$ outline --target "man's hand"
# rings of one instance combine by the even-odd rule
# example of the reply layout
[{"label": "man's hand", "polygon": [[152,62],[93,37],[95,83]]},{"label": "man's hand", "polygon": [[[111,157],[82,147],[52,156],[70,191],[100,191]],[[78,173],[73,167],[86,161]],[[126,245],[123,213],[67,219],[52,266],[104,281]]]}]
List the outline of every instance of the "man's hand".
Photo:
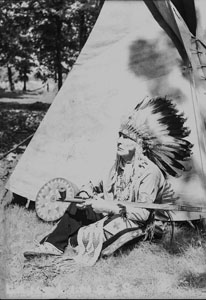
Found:
[{"label": "man's hand", "polygon": [[81,191],[82,191],[80,195],[83,196],[85,196],[82,194],[85,194],[87,198],[88,196],[93,197],[94,194],[93,189],[93,185],[91,181],[90,181],[86,184],[81,186]]},{"label": "man's hand", "polygon": [[95,195],[93,199],[89,200],[90,204],[95,212],[98,213],[115,213],[113,214],[119,213],[119,207],[114,202],[106,201],[103,199],[98,195]]},{"label": "man's hand", "polygon": [[101,193],[100,195],[96,195],[91,199],[85,200],[85,202],[81,204],[77,204],[77,207],[81,209],[85,209],[87,206],[91,206],[96,213],[115,213],[113,214],[119,213],[119,207],[115,203],[108,201],[106,201],[100,197]]}]

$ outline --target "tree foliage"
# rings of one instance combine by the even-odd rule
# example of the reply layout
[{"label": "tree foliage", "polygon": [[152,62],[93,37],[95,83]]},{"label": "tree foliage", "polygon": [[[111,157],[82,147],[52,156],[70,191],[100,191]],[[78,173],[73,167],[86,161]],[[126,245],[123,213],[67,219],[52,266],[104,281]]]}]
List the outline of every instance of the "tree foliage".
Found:
[{"label": "tree foliage", "polygon": [[30,54],[26,49],[22,43],[22,35],[26,32],[27,28],[26,24],[28,23],[28,16],[23,13],[21,9],[22,0],[17,3],[11,1],[3,0],[1,1],[0,22],[0,37],[1,41],[0,46],[0,65],[8,67],[8,74],[10,85],[11,91],[15,88],[12,79],[12,73],[11,69],[22,59],[26,59],[24,57],[25,52],[27,52],[27,57]]},{"label": "tree foliage", "polygon": [[[6,66],[10,72],[10,81],[12,81],[11,67],[19,72],[19,80],[24,81],[24,90],[26,90],[26,83],[29,74],[35,65],[37,69],[37,76],[45,81],[48,76],[52,77],[58,81],[58,88],[62,87],[63,73],[67,74],[71,69],[89,34],[97,18],[104,1],[92,0],[84,0],[80,1],[72,0],[22,0],[18,1],[14,0],[1,0],[0,25],[0,36],[1,40],[0,51],[0,66]],[[11,82],[9,87],[13,88]]]}]

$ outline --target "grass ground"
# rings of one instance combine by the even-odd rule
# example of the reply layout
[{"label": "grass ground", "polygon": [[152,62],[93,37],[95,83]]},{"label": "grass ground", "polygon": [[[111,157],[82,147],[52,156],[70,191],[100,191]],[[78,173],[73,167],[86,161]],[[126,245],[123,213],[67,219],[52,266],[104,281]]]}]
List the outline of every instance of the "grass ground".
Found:
[{"label": "grass ground", "polygon": [[[8,204],[10,200],[3,197],[0,201],[0,298],[29,299],[75,299],[100,299],[140,298],[161,299],[206,299],[206,232],[197,227],[193,228],[187,224],[176,225],[173,244],[170,246],[170,230],[162,239],[155,242],[140,242],[131,250],[123,251],[108,258],[102,258],[92,267],[82,267],[75,265],[70,261],[62,261],[61,258],[55,260],[51,258],[28,261],[24,259],[23,252],[32,247],[35,237],[51,229],[53,225],[42,221],[38,218],[34,209],[26,209],[24,205],[16,204]],[[13,132],[11,126],[17,126],[20,134],[24,122],[18,123],[18,117],[22,116],[23,122],[30,116],[33,123],[31,125],[35,127],[40,119],[42,110],[32,107],[29,98],[22,94],[17,98],[7,94],[10,98],[0,98],[0,114],[10,117],[11,125],[5,126],[1,137],[5,147],[0,154],[15,146],[9,142],[9,132]],[[22,154],[16,152],[14,156],[8,156],[0,161],[0,195],[4,196],[4,184]],[[35,94],[32,102],[42,100],[42,94]],[[67,258],[68,250],[62,258]],[[5,123],[9,124],[8,119],[4,118]],[[19,110],[27,114],[19,114]],[[39,113],[33,115],[34,111]]]},{"label": "grass ground", "polygon": [[[51,229],[53,225],[42,221],[36,216],[35,210],[29,210],[22,206],[15,204],[5,207],[1,209],[2,214],[1,225],[1,271],[2,293],[5,292],[8,298],[22,299],[37,298],[59,298],[70,299],[79,298],[83,299],[102,298],[122,298],[146,298],[155,299],[159,298],[170,299],[179,298],[198,299],[206,297],[206,233],[188,225],[176,226],[173,244],[170,246],[170,230],[162,239],[155,242],[140,242],[131,250],[124,251],[107,258],[102,258],[92,267],[82,267],[68,261],[62,263],[59,259],[48,258],[29,261],[24,259],[23,252],[32,247],[35,237]],[[66,250],[64,258],[69,254]]]}]

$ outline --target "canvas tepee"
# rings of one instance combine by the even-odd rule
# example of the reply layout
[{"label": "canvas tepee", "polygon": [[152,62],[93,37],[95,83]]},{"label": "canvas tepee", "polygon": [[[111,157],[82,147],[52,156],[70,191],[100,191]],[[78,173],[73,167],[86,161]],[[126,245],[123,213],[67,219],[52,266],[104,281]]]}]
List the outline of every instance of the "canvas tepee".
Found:
[{"label": "canvas tepee", "polygon": [[[35,201],[38,192],[43,185],[54,178],[65,178],[79,187],[89,181],[96,182],[112,163],[115,157],[117,135],[121,116],[129,112],[146,96],[167,95],[173,98],[177,106],[187,117],[187,125],[191,129],[190,142],[194,144],[192,157],[188,171],[179,179],[170,178],[171,185],[179,197],[178,201],[201,207],[206,206],[206,194],[205,143],[204,139],[205,131],[206,106],[205,97],[205,80],[206,50],[203,42],[206,35],[206,26],[203,15],[205,0],[193,0],[193,11],[196,18],[192,19],[185,17],[182,10],[175,5],[175,1],[166,0],[146,1],[130,1],[106,0],[95,25],[73,68],[56,97],[7,183],[7,188],[14,193]],[[200,212],[191,212],[185,211],[174,214],[175,220],[196,219],[206,216]],[[197,29],[194,33],[194,25]]]}]

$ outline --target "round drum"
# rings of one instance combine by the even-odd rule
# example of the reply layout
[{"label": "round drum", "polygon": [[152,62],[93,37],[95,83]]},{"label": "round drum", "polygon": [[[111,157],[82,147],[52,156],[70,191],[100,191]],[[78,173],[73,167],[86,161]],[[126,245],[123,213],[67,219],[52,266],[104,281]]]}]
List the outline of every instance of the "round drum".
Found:
[{"label": "round drum", "polygon": [[[38,217],[45,221],[56,221],[60,219],[63,215],[65,211],[68,207],[69,206],[69,202],[64,202],[64,200],[71,198],[72,198],[77,194],[78,190],[77,186],[71,182],[63,178],[54,178],[42,186],[37,195],[35,203],[35,207]],[[58,200],[63,200],[61,201],[56,201]]]}]

